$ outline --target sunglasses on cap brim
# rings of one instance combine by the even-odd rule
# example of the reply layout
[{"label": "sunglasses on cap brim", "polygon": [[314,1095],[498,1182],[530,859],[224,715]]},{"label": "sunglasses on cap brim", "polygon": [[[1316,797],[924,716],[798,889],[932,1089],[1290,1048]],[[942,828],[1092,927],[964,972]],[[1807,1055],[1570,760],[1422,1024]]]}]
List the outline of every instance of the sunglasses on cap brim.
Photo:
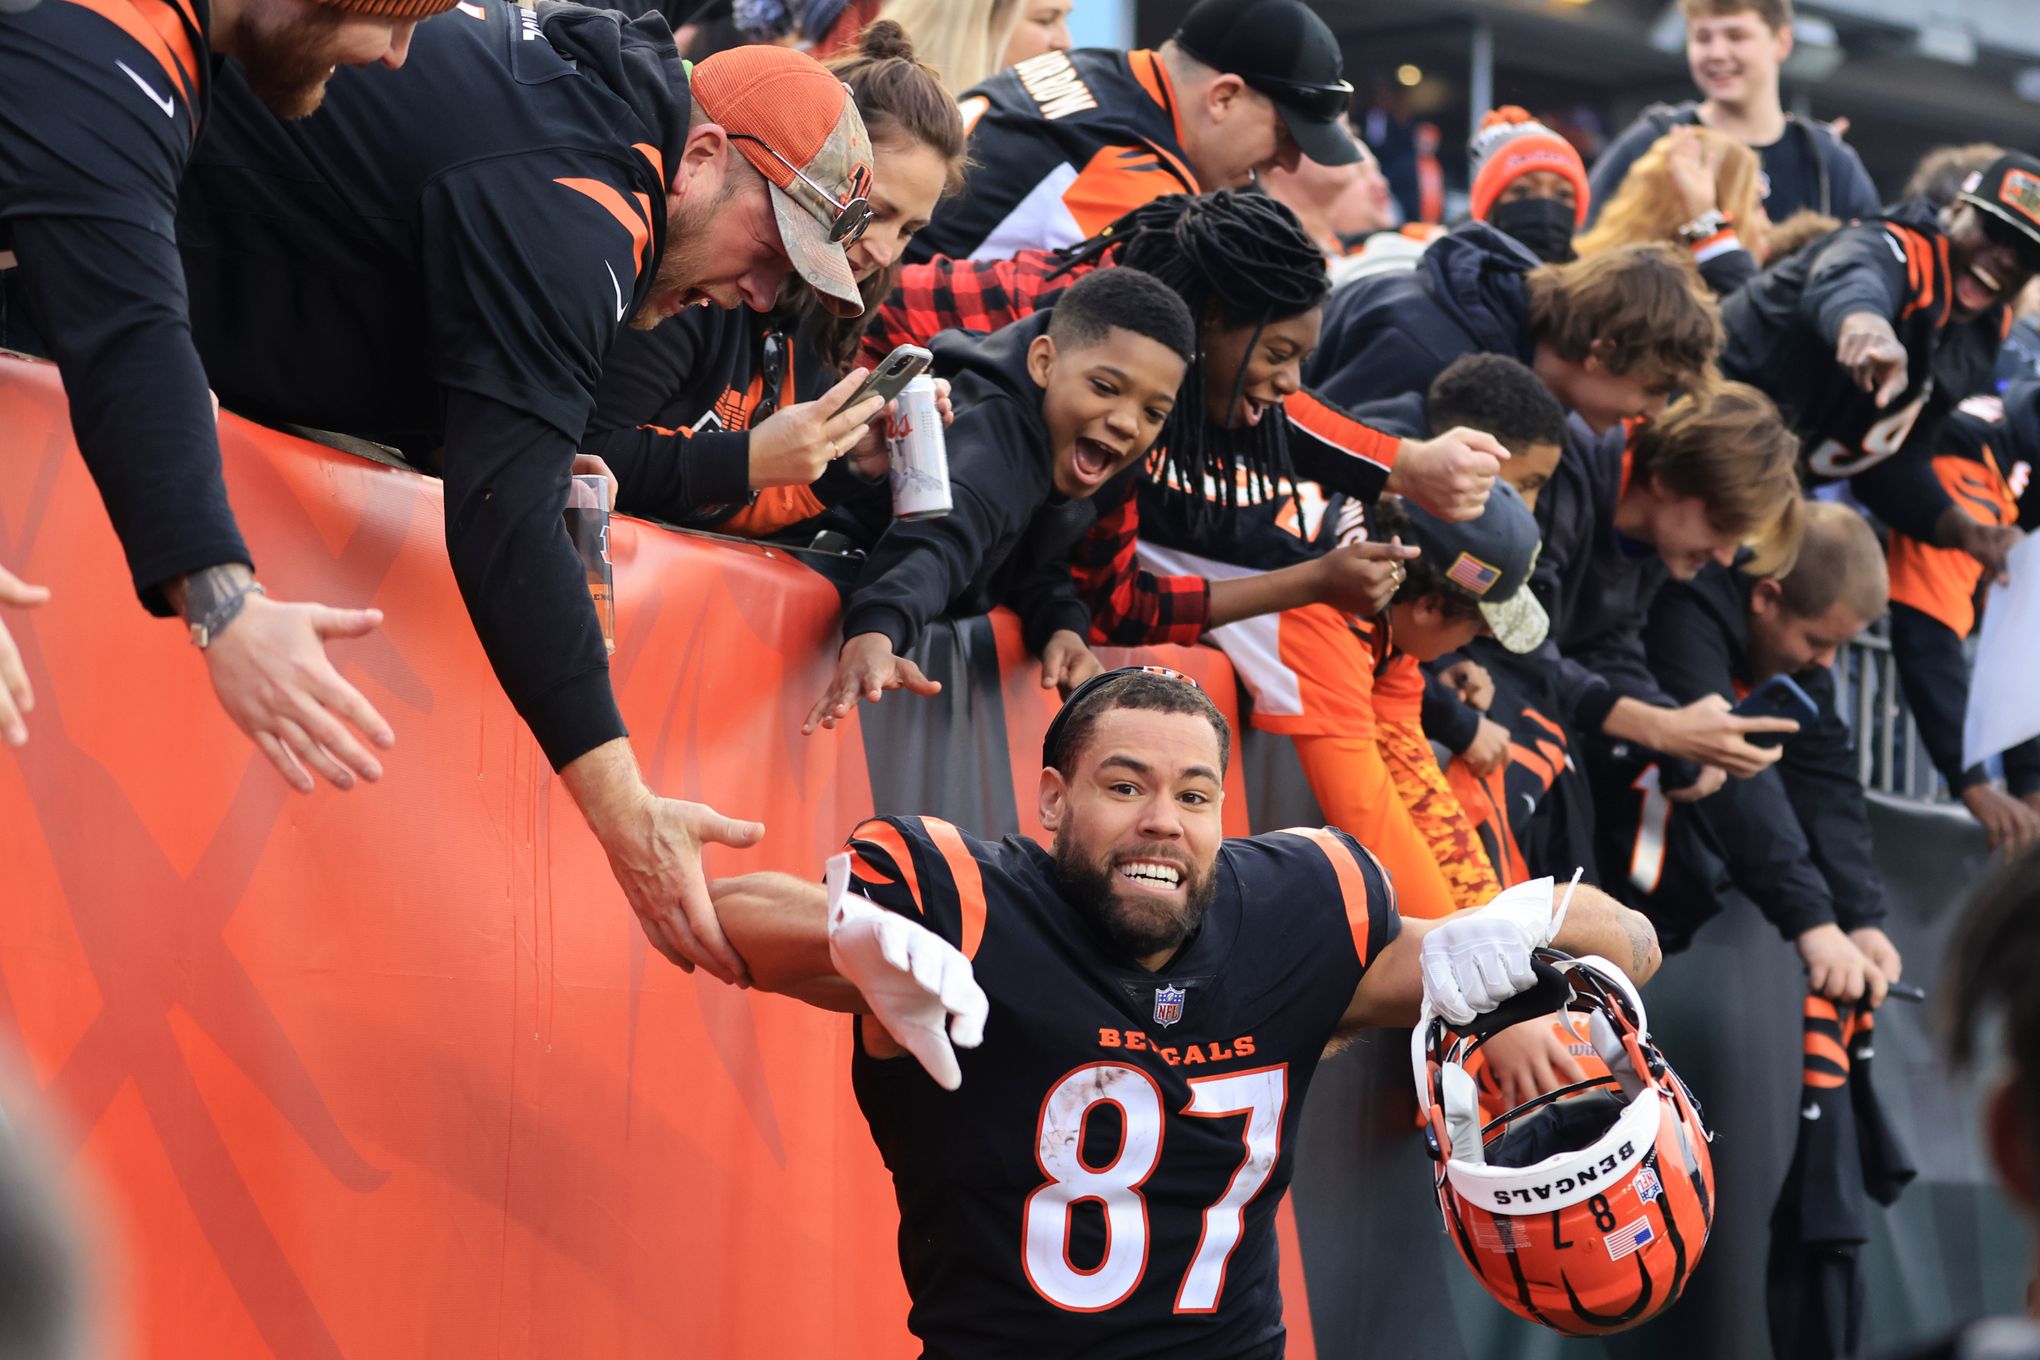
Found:
[{"label": "sunglasses on cap brim", "polygon": [[2029,272],[2040,272],[2040,242],[2019,227],[1990,210],[1971,203],[1971,207],[1976,208],[1984,236],[1994,245],[2015,251],[2022,266]]},{"label": "sunglasses on cap brim", "polygon": [[1296,111],[1317,122],[1328,123],[1335,121],[1349,109],[1354,92],[1352,85],[1343,80],[1333,84],[1318,84],[1257,75],[1248,80],[1249,84],[1276,102]]},{"label": "sunglasses on cap brim", "polygon": [[754,142],[823,200],[834,205],[837,211],[829,231],[828,239],[832,244],[848,245],[857,241],[868,227],[874,213],[867,199],[862,194],[844,200],[830,192],[782,155],[762,138],[753,134],[730,132],[726,135],[733,140],[744,140]]}]

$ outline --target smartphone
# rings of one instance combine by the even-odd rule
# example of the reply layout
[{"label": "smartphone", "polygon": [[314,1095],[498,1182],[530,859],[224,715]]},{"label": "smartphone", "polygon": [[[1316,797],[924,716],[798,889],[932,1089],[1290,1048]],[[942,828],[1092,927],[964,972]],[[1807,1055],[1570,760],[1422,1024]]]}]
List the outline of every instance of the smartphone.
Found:
[{"label": "smartphone", "polygon": [[[1785,718],[1797,721],[1803,729],[1818,717],[1818,708],[1802,687],[1788,676],[1780,675],[1771,678],[1744,697],[1732,710],[1736,716],[1750,718]],[[1750,733],[1744,738],[1752,745],[1767,749],[1782,745],[1790,733]]]},{"label": "smartphone", "polygon": [[872,395],[879,395],[886,403],[897,397],[910,381],[924,371],[933,359],[928,349],[909,344],[902,344],[894,349],[871,373],[849,400],[832,415],[838,414],[856,405]]}]

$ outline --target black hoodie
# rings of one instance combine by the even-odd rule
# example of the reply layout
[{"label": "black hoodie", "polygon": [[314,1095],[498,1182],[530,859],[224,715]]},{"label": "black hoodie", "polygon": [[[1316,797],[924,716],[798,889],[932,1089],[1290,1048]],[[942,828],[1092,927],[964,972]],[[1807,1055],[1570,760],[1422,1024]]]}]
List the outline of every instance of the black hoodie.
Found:
[{"label": "black hoodie", "polygon": [[1513,239],[1483,223],[1466,223],[1429,246],[1415,269],[1365,277],[1335,294],[1325,316],[1322,339],[1305,370],[1305,382],[1322,398],[1349,411],[1367,402],[1427,391],[1433,379],[1456,359],[1470,353],[1499,353],[1529,364],[1535,354],[1523,276],[1543,263]]},{"label": "black hoodie", "polygon": [[[1966,322],[1952,321],[1948,245],[1935,205],[1917,198],[1891,207],[1883,216],[1849,225],[1779,261],[1721,302],[1726,341],[1720,362],[1723,374],[1768,392],[1804,443],[1804,471],[1816,483],[1848,478],[1857,497],[1889,525],[1923,542],[1933,542],[1937,518],[1954,503],[1932,472],[1930,455],[1940,424],[1960,400],[1993,387],[1992,376],[2007,317],[2000,307]],[[1848,316],[1871,312],[1888,320],[1908,355],[1908,386],[1881,409],[1834,360],[1841,325]]]},{"label": "black hoodie", "polygon": [[1041,413],[1043,393],[1025,367],[1032,339],[1046,332],[1053,312],[1041,312],[986,335],[949,330],[933,338],[934,371],[950,378],[956,417],[946,436],[953,509],[942,518],[890,522],[877,539],[847,601],[843,625],[845,639],[873,631],[887,635],[897,653],[908,649],[928,622],[944,615],[978,615],[1004,603],[1020,614],[1027,646],[1037,654],[1055,631],[1088,632],[1090,618],[1069,574],[1068,552],[1096,518],[1090,500],[1065,498],[1054,489],[1049,434]]},{"label": "black hoodie", "polygon": [[646,298],[665,243],[665,186],[685,139],[690,102],[682,66],[664,23],[551,2],[532,12],[501,0],[480,0],[418,26],[401,70],[338,71],[318,115],[285,124],[256,103],[231,68],[219,80],[207,137],[188,172],[179,225],[198,347],[222,401],[259,418],[343,431],[397,445],[414,461],[444,465],[448,554],[480,638],[505,689],[556,767],[625,732],[609,686],[606,655],[580,563],[561,523],[572,456],[588,422],[603,362],[624,318]]},{"label": "black hoodie", "polygon": [[[1788,941],[1817,924],[1836,923],[1849,930],[1880,923],[1887,910],[1872,851],[1867,811],[1850,730],[1837,710],[1833,672],[1825,667],[1808,667],[1792,677],[1819,706],[1819,717],[1785,739],[1779,763],[1749,779],[1732,779],[1708,798],[1669,809],[1669,818],[1656,830],[1636,811],[1646,796],[1633,791],[1633,778],[1601,781],[1600,797],[1627,799],[1624,815],[1602,816],[1600,825],[1623,842],[1640,833],[1662,837],[1656,887],[1638,902],[1668,935],[1667,947],[1681,947],[1698,925],[1721,909],[1720,889],[1730,883],[1754,901]],[[1679,704],[1713,694],[1734,703],[1755,682],[1749,653],[1749,605],[1754,578],[1713,564],[1690,582],[1670,582],[1656,599],[1644,635],[1651,670]],[[1604,872],[1619,880],[1640,858],[1626,842],[1603,850]]]}]

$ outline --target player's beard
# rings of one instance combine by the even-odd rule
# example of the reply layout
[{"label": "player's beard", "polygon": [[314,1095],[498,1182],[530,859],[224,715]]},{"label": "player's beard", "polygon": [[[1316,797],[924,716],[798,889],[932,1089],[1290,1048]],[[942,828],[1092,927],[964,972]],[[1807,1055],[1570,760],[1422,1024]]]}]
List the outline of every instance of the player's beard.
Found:
[{"label": "player's beard", "polygon": [[271,112],[284,119],[306,118],[321,105],[334,66],[331,36],[336,29],[338,12],[316,6],[272,26],[252,15],[242,21],[233,38],[233,51],[245,74],[249,89]]},{"label": "player's beard", "polygon": [[[1053,844],[1054,874],[1063,897],[1092,925],[1129,958],[1140,959],[1175,949],[1197,932],[1215,895],[1215,873],[1199,870],[1171,848],[1137,849],[1109,853],[1100,860],[1089,860],[1066,836],[1058,835]],[[1117,868],[1121,862],[1146,858],[1164,860],[1179,867],[1185,878],[1181,907],[1172,910],[1167,904],[1122,887]]]}]

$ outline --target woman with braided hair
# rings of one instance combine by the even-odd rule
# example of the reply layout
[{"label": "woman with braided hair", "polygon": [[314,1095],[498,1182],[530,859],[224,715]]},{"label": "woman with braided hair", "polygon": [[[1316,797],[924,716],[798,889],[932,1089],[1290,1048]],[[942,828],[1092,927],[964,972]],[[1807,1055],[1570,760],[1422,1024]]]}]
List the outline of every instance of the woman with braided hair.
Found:
[{"label": "woman with braided hair", "polygon": [[[934,261],[909,267],[865,339],[867,356],[950,327],[989,331],[1051,306],[1069,281],[1099,267],[1124,266],[1153,274],[1182,297],[1199,323],[1199,346],[1150,457],[1096,493],[1099,521],[1074,552],[1074,576],[1093,613],[1092,641],[1124,645],[1209,639],[1227,653],[1255,700],[1255,725],[1295,736],[1318,799],[1339,826],[1369,826],[1368,844],[1395,875],[1404,914],[1431,917],[1483,902],[1498,886],[1463,810],[1446,798],[1426,823],[1404,816],[1375,738],[1375,617],[1402,585],[1413,549],[1365,539],[1368,507],[1416,469],[1458,464],[1467,486],[1420,476],[1405,491],[1446,520],[1480,517],[1502,446],[1486,434],[1456,429],[1427,442],[1396,438],[1327,406],[1301,388],[1300,368],[1315,344],[1328,287],[1324,257],[1287,207],[1262,195],[1222,193],[1154,199],[1080,246],[1001,261]],[[1451,847],[1474,847],[1466,863],[1447,873],[1438,858]],[[1420,433],[1421,413],[1396,409],[1397,423]]]},{"label": "woman with braided hair", "polygon": [[[1131,472],[1097,496],[1098,525],[1079,547],[1073,569],[1093,611],[1092,639],[1107,644],[1195,643],[1212,626],[1321,600],[1356,606],[1393,587],[1374,553],[1324,552],[1312,543],[1323,517],[1299,509],[1325,505],[1318,488],[1366,504],[1387,490],[1411,497],[1443,518],[1478,516],[1505,451],[1490,436],[1457,428],[1427,439],[1418,428],[1377,431],[1302,390],[1301,365],[1316,345],[1328,283],[1323,257],[1289,209],[1264,195],[1220,193],[1164,196],[1139,207],[1090,240],[1058,252],[1026,251],[1003,261],[936,259],[907,267],[865,336],[867,361],[946,329],[994,330],[1050,305],[1064,287],[1092,268],[1124,264],[1154,274],[1182,296],[1200,323],[1200,347],[1145,475]],[[1173,547],[1221,561],[1222,573],[1157,576],[1135,561],[1136,534],[1148,547]]]}]

